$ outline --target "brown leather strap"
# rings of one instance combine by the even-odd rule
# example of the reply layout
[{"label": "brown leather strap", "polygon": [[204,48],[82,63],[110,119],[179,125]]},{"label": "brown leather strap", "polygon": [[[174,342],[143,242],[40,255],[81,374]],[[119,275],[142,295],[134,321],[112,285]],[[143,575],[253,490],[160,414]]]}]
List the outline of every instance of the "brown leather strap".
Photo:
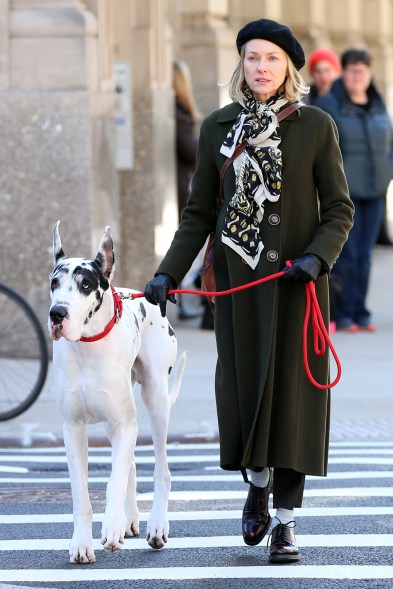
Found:
[{"label": "brown leather strap", "polygon": [[[217,201],[217,217],[219,212],[222,205],[223,197],[223,185],[224,177],[229,167],[238,156],[243,152],[247,145],[246,141],[237,146],[232,156],[226,159],[221,169],[220,176],[220,182],[219,193]],[[281,111],[277,114],[277,118],[278,122],[280,122],[291,114],[304,106],[304,103],[296,102]]]},{"label": "brown leather strap", "polygon": [[304,106],[304,103],[298,102],[296,102],[281,111],[277,114],[277,118],[278,122],[282,121],[285,118],[291,114]]}]

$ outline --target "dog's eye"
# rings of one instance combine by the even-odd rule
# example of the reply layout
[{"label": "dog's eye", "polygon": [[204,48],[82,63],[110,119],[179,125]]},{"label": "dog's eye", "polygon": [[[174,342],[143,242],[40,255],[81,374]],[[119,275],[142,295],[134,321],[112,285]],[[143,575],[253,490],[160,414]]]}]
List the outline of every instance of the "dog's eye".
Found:
[{"label": "dog's eye", "polygon": [[57,278],[53,278],[51,281],[51,289],[53,290],[57,288],[58,288],[59,284],[59,280]]},{"label": "dog's eye", "polygon": [[91,288],[91,286],[89,282],[85,280],[83,280],[81,284],[82,288],[82,289],[87,290]]}]

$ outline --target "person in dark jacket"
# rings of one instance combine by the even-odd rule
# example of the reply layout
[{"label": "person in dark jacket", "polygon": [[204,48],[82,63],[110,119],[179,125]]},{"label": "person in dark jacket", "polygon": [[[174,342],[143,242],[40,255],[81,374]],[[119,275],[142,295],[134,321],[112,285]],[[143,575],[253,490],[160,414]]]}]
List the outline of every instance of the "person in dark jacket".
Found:
[{"label": "person in dark jacket", "polygon": [[[223,469],[241,471],[249,487],[242,518],[243,539],[247,545],[258,545],[273,523],[269,557],[275,563],[299,560],[300,556],[294,533],[294,507],[301,507],[306,474],[326,475],[329,431],[330,392],[316,389],[307,377],[302,358],[302,327],[306,305],[305,283],[313,280],[326,325],[329,319],[327,274],[338,256],[352,224],[353,206],[348,194],[335,125],[326,113],[312,106],[304,106],[278,123],[277,115],[299,99],[308,89],[298,71],[305,65],[304,51],[288,27],[267,18],[249,23],[239,31],[236,42],[240,60],[230,82],[232,103],[208,115],[201,128],[196,169],[187,206],[183,212],[180,226],[168,251],[145,291],[146,300],[159,306],[165,316],[167,299],[175,301],[167,292],[179,283],[209,234],[215,230],[214,271],[218,291],[230,289],[286,269],[281,281],[270,281],[231,295],[216,297],[214,317],[218,356],[215,385],[220,439],[220,464]],[[311,370],[318,381],[329,385],[329,353],[316,359],[309,344]],[[222,165],[244,141],[245,148],[228,170],[223,181],[223,202],[217,218],[216,207]],[[272,523],[268,507],[270,488],[276,513]],[[293,260],[292,267],[286,267],[286,260]]]},{"label": "person in dark jacket", "polygon": [[[195,170],[198,141],[195,134],[195,127],[199,114],[194,97],[190,70],[187,64],[180,59],[173,62],[172,76],[173,88],[175,96],[176,153],[177,195],[179,221],[186,205],[190,190],[191,177]],[[195,318],[201,316],[201,299],[196,295],[185,295],[180,297],[177,312],[178,318],[183,320]],[[185,289],[195,289],[195,281],[199,278],[200,262],[200,254],[194,262],[190,270],[183,280],[181,287]]]},{"label": "person in dark jacket", "polygon": [[339,133],[339,141],[351,198],[355,205],[354,226],[332,273],[340,282],[340,288],[335,303],[335,320],[337,329],[351,332],[364,331],[375,331],[370,312],[365,305],[369,283],[372,249],[378,237],[385,210],[386,191],[392,177],[393,149],[393,129],[385,105],[372,80],[371,57],[366,50],[353,48],[346,51],[342,56],[342,78],[334,82],[330,93],[316,100],[315,104],[329,113],[336,123]]}]

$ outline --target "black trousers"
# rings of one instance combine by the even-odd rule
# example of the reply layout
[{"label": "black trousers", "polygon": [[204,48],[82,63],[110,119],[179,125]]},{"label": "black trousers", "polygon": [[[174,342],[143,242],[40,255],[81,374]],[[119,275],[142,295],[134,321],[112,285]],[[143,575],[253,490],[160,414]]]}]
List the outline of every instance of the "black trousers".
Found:
[{"label": "black trousers", "polygon": [[[292,469],[282,468],[277,468],[273,468],[273,508],[282,508],[290,510],[296,507],[300,508],[302,504],[306,475]],[[242,468],[241,471],[243,478],[246,483],[249,483],[246,469]],[[254,468],[254,472],[261,472],[263,468]]]},{"label": "black trousers", "polygon": [[305,483],[305,474],[296,471],[291,469],[281,468],[273,468],[273,507],[291,510],[296,507],[299,508],[302,506],[303,495]]}]

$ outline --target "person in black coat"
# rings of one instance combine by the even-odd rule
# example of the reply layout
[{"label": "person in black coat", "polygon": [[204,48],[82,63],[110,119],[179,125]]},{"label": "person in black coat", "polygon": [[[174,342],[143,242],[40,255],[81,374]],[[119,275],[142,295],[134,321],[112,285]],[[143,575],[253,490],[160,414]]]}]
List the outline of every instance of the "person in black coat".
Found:
[{"label": "person in black coat", "polygon": [[[177,189],[178,215],[180,220],[182,212],[186,205],[189,195],[191,178],[195,170],[198,141],[195,135],[195,127],[199,114],[193,95],[191,75],[188,65],[184,61],[176,60],[173,64],[173,88],[175,96],[176,151]],[[180,320],[192,319],[200,316],[202,311],[199,298],[194,295],[181,295],[179,299],[177,315]],[[189,272],[183,280],[181,287],[185,289],[195,289],[195,281],[199,279],[200,262],[197,258]]]},{"label": "person in black coat", "polygon": [[342,155],[351,198],[355,205],[354,226],[332,273],[341,283],[335,306],[335,318],[337,329],[353,332],[360,331],[375,331],[370,312],[366,307],[366,299],[368,290],[372,250],[377,240],[385,212],[386,193],[393,173],[393,129],[384,103],[372,80],[371,59],[370,54],[362,49],[349,49],[341,56],[342,78],[335,81],[329,94],[317,98],[314,103],[332,116],[338,128]]}]

